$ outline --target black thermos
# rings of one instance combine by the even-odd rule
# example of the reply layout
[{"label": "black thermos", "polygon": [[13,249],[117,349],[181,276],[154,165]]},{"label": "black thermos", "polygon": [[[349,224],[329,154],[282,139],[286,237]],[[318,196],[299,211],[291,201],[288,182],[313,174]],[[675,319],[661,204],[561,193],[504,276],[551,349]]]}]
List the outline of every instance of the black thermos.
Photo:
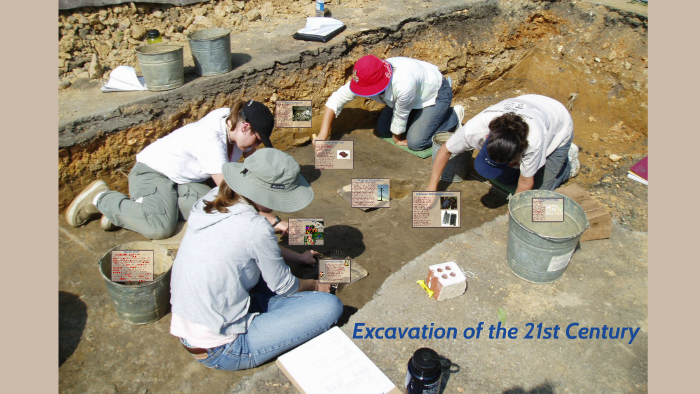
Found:
[{"label": "black thermos", "polygon": [[435,351],[429,348],[421,348],[416,350],[413,356],[408,362],[406,382],[405,384],[406,388],[405,394],[438,394],[440,389],[442,374],[442,370],[439,356]]}]

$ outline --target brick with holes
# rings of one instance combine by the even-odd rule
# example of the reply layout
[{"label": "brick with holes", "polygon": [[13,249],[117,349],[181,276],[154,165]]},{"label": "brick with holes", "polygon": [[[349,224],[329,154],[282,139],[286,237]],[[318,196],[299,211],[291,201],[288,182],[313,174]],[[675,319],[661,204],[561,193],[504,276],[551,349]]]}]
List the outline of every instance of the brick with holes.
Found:
[{"label": "brick with holes", "polygon": [[437,301],[441,301],[462,295],[467,290],[467,282],[465,276],[455,262],[448,262],[429,266],[429,274],[425,284],[434,292],[433,296]]}]

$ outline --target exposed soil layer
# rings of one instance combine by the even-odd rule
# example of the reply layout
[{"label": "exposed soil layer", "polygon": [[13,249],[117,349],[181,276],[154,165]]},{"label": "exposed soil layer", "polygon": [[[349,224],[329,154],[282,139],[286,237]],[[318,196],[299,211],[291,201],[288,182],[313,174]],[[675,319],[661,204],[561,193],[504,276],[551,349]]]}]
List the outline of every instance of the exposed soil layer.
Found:
[{"label": "exposed soil layer", "polygon": [[[581,2],[546,2],[522,0],[470,3],[468,7],[433,18],[408,18],[393,28],[370,30],[353,35],[341,44],[331,44],[323,51],[302,54],[298,60],[250,71],[230,81],[212,82],[214,94],[207,91],[123,107],[114,118],[123,122],[107,124],[97,117],[66,121],[59,133],[59,210],[63,210],[79,190],[98,177],[117,190],[127,192],[127,176],[138,152],[156,139],[189,122],[196,121],[212,109],[229,105],[239,98],[253,98],[272,106],[277,99],[313,99],[313,129],[277,129],[273,135],[275,146],[288,151],[298,162],[317,195],[311,206],[292,215],[299,217],[325,217],[325,246],[317,250],[343,249],[369,272],[369,276],[345,288],[339,296],[346,307],[346,317],[367,303],[386,278],[434,245],[459,232],[476,227],[508,211],[504,196],[475,179],[455,184],[441,184],[439,188],[461,192],[461,229],[413,229],[411,225],[411,191],[425,189],[431,169],[430,158],[423,160],[391,147],[371,134],[381,106],[371,101],[358,99],[347,106],[333,124],[333,139],[355,140],[355,169],[340,172],[315,170],[309,136],[318,129],[322,107],[328,96],[348,79],[353,63],[363,55],[416,57],[435,64],[453,80],[454,104],[464,105],[467,119],[502,99],[528,93],[544,94],[570,106],[575,125],[575,143],[581,147],[582,172],[570,182],[582,184],[623,224],[631,229],[646,231],[646,187],[624,178],[628,168],[647,153],[647,35],[645,18]],[[81,228],[72,228],[59,218],[59,279],[61,316],[59,384],[62,392],[118,393],[228,392],[239,380],[257,370],[232,373],[207,369],[197,364],[169,332],[170,313],[156,323],[138,327],[126,325],[117,318],[95,263],[112,246],[144,239],[131,231],[101,232],[96,220]],[[374,178],[391,177],[391,208],[364,212],[352,208],[335,192],[355,178]],[[386,6],[381,2],[351,0],[368,8]],[[63,92],[78,98],[84,92],[74,85]]]},{"label": "exposed soil layer", "polygon": [[[383,57],[404,56],[419,58],[435,64],[454,81],[455,103],[467,101],[469,105],[467,116],[508,95],[528,92],[548,95],[567,104],[572,93],[577,93],[572,112],[576,126],[576,143],[581,143],[590,153],[599,152],[599,157],[582,157],[590,178],[599,180],[606,158],[599,158],[608,150],[619,155],[645,153],[647,129],[647,65],[646,28],[640,23],[636,26],[629,25],[630,17],[585,3],[545,3],[524,1],[480,2],[468,8],[424,21],[407,20],[394,31],[387,29],[372,30],[354,35],[344,43],[330,47],[329,53],[305,54],[297,61],[250,73],[231,83],[230,91],[209,94],[207,89],[190,97],[120,108],[109,130],[101,119],[86,119],[68,123],[60,130],[59,171],[59,210],[63,209],[83,187],[96,178],[102,178],[118,191],[127,192],[126,176],[134,162],[134,155],[156,139],[187,123],[198,120],[212,109],[229,105],[240,98],[255,98],[272,106],[277,99],[313,99],[314,127],[310,129],[279,129],[273,136],[274,145],[283,149],[308,142],[311,133],[316,132],[323,104],[332,91],[345,82],[356,59],[369,53]],[[371,120],[347,117],[334,123],[334,131],[373,127]],[[595,132],[601,137],[621,121],[624,128],[613,132],[614,137],[602,141],[590,140]],[[356,100],[361,108],[373,111],[379,108],[375,102]]]}]

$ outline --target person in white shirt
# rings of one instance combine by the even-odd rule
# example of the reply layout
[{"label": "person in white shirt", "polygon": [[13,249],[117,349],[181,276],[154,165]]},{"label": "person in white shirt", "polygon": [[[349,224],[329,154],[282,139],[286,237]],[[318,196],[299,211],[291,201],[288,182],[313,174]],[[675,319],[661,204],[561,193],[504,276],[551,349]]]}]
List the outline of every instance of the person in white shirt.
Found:
[{"label": "person in white shirt", "polygon": [[[211,187],[205,184],[210,178],[218,185],[223,179],[221,172],[222,165],[229,162],[237,162],[241,156],[246,157],[254,153],[255,147],[261,143],[271,148],[270,136],[274,125],[273,113],[263,104],[252,100],[247,102],[238,101],[230,108],[222,108],[214,110],[198,121],[184,126],[150,144],[136,155],[136,162],[129,176],[129,188],[130,198],[119,192],[111,191],[104,181],[96,180],[89,185],[75,198],[66,211],[66,219],[70,225],[75,227],[85,224],[95,215],[103,214],[101,224],[102,230],[109,230],[118,226],[137,232],[151,239],[163,239],[171,236],[179,219],[186,220],[194,203],[210,191]],[[271,214],[267,214],[268,219],[280,231],[286,231],[286,224]]]},{"label": "person in white shirt", "polygon": [[355,64],[351,81],[332,94],[326,103],[319,134],[315,139],[326,140],[330,137],[332,120],[339,115],[344,105],[358,96],[365,97],[386,105],[380,114],[377,124],[377,134],[382,137],[392,136],[396,145],[405,145],[412,150],[422,150],[432,145],[432,136],[438,131],[450,131],[461,122],[464,112],[461,106],[450,107],[452,99],[452,91],[450,82],[442,76],[437,66],[423,61],[404,57],[396,57],[382,60],[370,54],[359,59]]},{"label": "person in white shirt", "polygon": [[571,166],[567,155],[573,140],[573,120],[565,106],[551,98],[539,95],[523,95],[515,98],[510,98],[488,108],[471,119],[454,134],[437,152],[433,165],[428,191],[436,191],[440,176],[452,154],[457,154],[472,149],[480,150],[474,162],[474,170],[487,179],[496,179],[499,183],[514,189],[516,193],[531,189],[554,190],[569,178]]}]

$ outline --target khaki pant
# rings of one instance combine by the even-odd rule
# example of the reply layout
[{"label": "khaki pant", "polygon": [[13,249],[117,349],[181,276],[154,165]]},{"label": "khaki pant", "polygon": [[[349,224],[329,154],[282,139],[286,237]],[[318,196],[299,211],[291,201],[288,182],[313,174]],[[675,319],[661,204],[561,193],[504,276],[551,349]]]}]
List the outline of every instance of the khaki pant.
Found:
[{"label": "khaki pant", "polygon": [[116,225],[139,233],[150,239],[164,239],[171,236],[180,217],[184,220],[188,219],[192,206],[212,189],[208,185],[201,183],[176,184],[164,175],[141,163],[136,162],[129,175],[129,190],[130,198],[123,194],[112,190],[102,195],[97,202],[97,207],[110,221]]}]

